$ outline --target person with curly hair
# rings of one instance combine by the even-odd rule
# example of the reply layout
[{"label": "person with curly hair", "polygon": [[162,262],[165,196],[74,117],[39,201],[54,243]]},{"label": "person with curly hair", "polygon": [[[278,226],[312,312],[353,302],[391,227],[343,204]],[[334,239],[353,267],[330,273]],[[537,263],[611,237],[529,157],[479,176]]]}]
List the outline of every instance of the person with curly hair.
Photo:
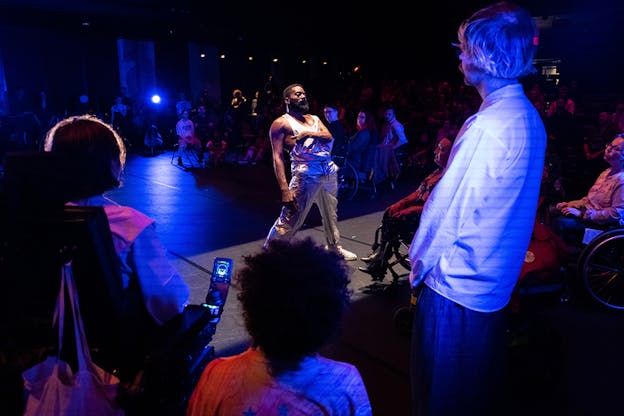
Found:
[{"label": "person with curly hair", "polygon": [[325,358],[319,354],[320,349],[338,335],[342,316],[349,303],[350,295],[350,270],[340,253],[329,251],[307,238],[302,240],[271,240],[260,252],[244,257],[245,267],[236,274],[240,290],[238,298],[241,303],[245,325],[253,341],[250,348],[238,355],[213,359],[206,367],[190,399],[186,415],[275,415],[279,414],[298,415],[371,415],[372,411],[366,389],[360,374],[354,365]]}]

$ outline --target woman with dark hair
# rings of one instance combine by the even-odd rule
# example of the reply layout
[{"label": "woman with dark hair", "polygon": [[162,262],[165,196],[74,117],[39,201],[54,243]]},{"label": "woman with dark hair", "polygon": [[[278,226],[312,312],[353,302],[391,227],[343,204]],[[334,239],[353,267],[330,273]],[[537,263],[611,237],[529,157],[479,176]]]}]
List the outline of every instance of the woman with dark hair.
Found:
[{"label": "woman with dark hair", "polygon": [[340,254],[315,244],[311,238],[298,241],[272,240],[257,254],[245,257],[245,266],[238,274],[240,289],[238,297],[242,305],[245,325],[253,340],[253,345],[241,354],[215,359],[207,365],[190,400],[187,415],[240,415],[244,414],[265,415],[372,415],[367,393],[359,372],[353,365],[319,356],[319,350],[338,333],[342,315],[349,302],[349,268]]},{"label": "woman with dark hair", "polygon": [[356,133],[350,137],[348,144],[347,157],[349,161],[355,168],[359,172],[364,172],[369,173],[371,169],[374,169],[374,151],[379,135],[376,120],[374,114],[368,110],[360,110],[357,115],[356,122]]},{"label": "woman with dark hair", "polygon": [[124,287],[128,287],[132,281],[138,280],[145,306],[150,315],[157,324],[161,325],[182,311],[189,298],[189,288],[182,278],[168,261],[165,248],[157,236],[154,220],[132,208],[118,205],[102,194],[119,186],[126,158],[126,150],[122,139],[112,127],[95,117],[88,115],[69,117],[59,122],[47,133],[44,145],[44,151],[62,153],[70,159],[80,161],[81,171],[80,185],[76,186],[76,178],[67,178],[66,193],[70,204],[86,206],[103,206],[109,222],[115,248],[119,257]]}]

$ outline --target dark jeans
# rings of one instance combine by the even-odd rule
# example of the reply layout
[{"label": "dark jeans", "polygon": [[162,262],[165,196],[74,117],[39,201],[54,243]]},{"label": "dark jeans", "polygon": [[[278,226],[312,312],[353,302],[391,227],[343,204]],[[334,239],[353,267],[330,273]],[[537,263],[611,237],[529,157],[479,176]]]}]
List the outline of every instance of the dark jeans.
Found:
[{"label": "dark jeans", "polygon": [[555,217],[552,221],[551,226],[554,232],[561,237],[561,238],[568,246],[577,247],[581,247],[585,229],[586,228],[599,228],[599,226],[575,217],[560,216]]},{"label": "dark jeans", "polygon": [[505,310],[489,313],[476,312],[459,305],[438,294],[425,285],[418,298],[413,321],[411,364],[412,415],[451,416],[478,416],[503,415],[507,401],[506,374],[507,370],[506,335],[506,317]]}]

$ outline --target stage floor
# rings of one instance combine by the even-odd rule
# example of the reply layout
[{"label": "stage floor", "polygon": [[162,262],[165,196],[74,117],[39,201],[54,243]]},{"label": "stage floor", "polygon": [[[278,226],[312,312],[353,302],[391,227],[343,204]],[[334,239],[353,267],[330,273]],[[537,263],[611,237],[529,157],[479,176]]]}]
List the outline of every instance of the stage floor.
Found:
[{"label": "stage floor", "polygon": [[[169,251],[171,260],[192,288],[191,303],[202,303],[208,288],[213,261],[216,256],[233,258],[235,271],[242,263],[242,257],[259,249],[280,208],[280,197],[271,164],[243,165],[226,165],[213,168],[183,169],[171,163],[171,151],[151,157],[129,155],[122,187],[107,195],[117,203],[134,207],[156,220],[158,232]],[[512,404],[508,414],[561,415],[600,415],[621,408],[619,397],[624,364],[621,354],[624,349],[624,322],[621,314],[596,310],[575,302],[562,303],[554,301],[541,308],[530,322],[532,326],[510,347]],[[387,276],[382,288],[373,287],[370,276],[357,270],[364,262],[351,261],[353,298],[351,307],[345,317],[341,338],[323,351],[326,356],[350,362],[357,366],[367,387],[375,415],[410,415],[409,376],[409,336],[395,326],[394,315],[397,309],[409,305],[409,291],[404,277],[396,285],[390,285],[391,276]],[[361,257],[369,254],[375,231],[380,222],[385,207],[415,189],[418,181],[403,177],[394,190],[382,187],[374,199],[362,191],[351,201],[340,201],[338,214],[343,246]],[[218,356],[235,354],[247,348],[249,339],[243,324],[237,299],[237,290],[234,284],[229,293],[224,312],[213,341]],[[300,236],[308,235],[323,244],[324,237],[318,212],[314,207]]]}]

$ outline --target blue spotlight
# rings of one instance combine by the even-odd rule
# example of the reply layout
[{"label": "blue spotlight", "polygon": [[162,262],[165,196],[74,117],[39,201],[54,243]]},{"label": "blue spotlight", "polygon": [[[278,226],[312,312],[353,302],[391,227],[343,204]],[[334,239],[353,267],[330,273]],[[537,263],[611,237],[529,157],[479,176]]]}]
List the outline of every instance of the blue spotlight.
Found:
[{"label": "blue spotlight", "polygon": [[151,98],[151,102],[154,104],[160,104],[161,100],[161,97],[157,94],[153,94]]}]

